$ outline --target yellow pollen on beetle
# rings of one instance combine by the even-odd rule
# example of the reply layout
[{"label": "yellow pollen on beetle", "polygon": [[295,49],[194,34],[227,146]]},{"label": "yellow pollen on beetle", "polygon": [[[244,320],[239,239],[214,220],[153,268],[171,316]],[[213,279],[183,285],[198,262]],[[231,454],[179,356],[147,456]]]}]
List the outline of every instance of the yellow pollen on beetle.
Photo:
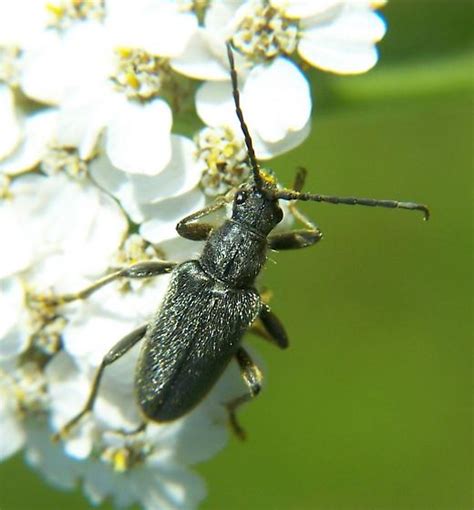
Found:
[{"label": "yellow pollen on beetle", "polygon": [[260,169],[260,175],[263,181],[268,184],[272,185],[276,185],[277,183],[277,181],[275,177],[269,173],[262,169]]}]

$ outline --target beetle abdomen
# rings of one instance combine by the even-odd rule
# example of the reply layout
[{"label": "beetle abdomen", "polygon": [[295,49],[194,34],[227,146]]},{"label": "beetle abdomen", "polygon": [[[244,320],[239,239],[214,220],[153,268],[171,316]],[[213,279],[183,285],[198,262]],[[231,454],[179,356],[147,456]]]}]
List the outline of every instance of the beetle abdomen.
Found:
[{"label": "beetle abdomen", "polygon": [[236,351],[246,330],[256,318],[261,308],[260,297],[254,289],[235,289],[221,283],[207,275],[202,269],[198,261],[190,261],[182,264],[174,270],[168,290],[161,308],[148,327],[137,365],[136,376],[136,388],[139,405],[146,416],[154,421],[167,421],[179,418],[201,401],[215,383]]}]

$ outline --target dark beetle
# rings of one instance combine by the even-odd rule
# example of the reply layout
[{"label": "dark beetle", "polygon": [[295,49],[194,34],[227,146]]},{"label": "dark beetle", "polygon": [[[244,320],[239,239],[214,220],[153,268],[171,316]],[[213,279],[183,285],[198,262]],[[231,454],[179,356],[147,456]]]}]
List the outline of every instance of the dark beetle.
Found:
[{"label": "dark beetle", "polygon": [[195,221],[227,204],[226,199],[220,199],[212,205],[185,218],[176,226],[180,235],[191,240],[206,241],[201,257],[178,265],[172,262],[156,261],[140,263],[110,274],[81,292],[57,298],[61,302],[82,299],[107,283],[119,277],[140,278],[154,276],[172,271],[171,281],[160,309],[150,323],[139,328],[121,340],[105,357],[95,377],[88,400],[82,411],[63,428],[57,437],[68,432],[83,415],[92,409],[104,368],[119,358],[139,341],[144,340],[136,368],[135,385],[139,407],[146,418],[158,422],[167,422],[181,417],[194,408],[208,393],[232,359],[236,359],[250,392],[227,403],[231,423],[237,435],[244,436],[235,416],[235,409],[260,391],[262,374],[241,345],[243,335],[259,317],[268,338],[282,348],[288,347],[287,336],[279,321],[262,301],[254,283],[266,260],[267,250],[304,248],[317,242],[323,236],[317,227],[294,208],[295,215],[305,228],[282,233],[270,233],[284,216],[278,200],[298,200],[421,210],[428,220],[429,212],[426,206],[415,203],[318,195],[301,192],[305,171],[298,172],[293,190],[280,189],[272,176],[258,166],[250,136],[241,111],[232,52],[228,44],[228,52],[236,111],[243,131],[253,174],[251,181],[242,186],[234,193],[232,217],[218,228]]}]

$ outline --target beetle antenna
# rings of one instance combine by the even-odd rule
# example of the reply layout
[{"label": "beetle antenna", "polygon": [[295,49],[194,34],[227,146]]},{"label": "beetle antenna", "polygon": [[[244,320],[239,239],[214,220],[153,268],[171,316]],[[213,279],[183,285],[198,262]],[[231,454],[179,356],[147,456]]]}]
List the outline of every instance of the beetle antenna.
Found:
[{"label": "beetle antenna", "polygon": [[260,174],[259,167],[255,153],[250,133],[246,124],[240,104],[240,94],[238,88],[237,72],[236,71],[232,48],[230,42],[226,40],[227,53],[230,67],[230,71],[232,86],[232,90],[236,112],[244,137],[245,143],[247,148],[248,156],[252,169],[255,183],[258,189],[262,189],[262,178]]},{"label": "beetle antenna", "polygon": [[395,208],[411,210],[418,210],[423,212],[425,221],[429,220],[430,214],[429,208],[425,205],[411,202],[403,202],[392,200],[383,200],[367,198],[349,197],[343,197],[323,195],[307,193],[303,193],[291,190],[283,190],[273,193],[274,198],[278,199],[322,202],[335,204],[354,205],[359,205],[373,207]]}]

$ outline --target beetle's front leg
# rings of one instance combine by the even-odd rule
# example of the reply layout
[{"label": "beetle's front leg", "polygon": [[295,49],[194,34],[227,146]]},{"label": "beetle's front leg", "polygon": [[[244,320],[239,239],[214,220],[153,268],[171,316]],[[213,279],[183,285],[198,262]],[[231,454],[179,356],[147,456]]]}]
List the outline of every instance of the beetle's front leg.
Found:
[{"label": "beetle's front leg", "polygon": [[[298,249],[311,246],[317,242],[322,238],[322,233],[317,226],[300,211],[297,208],[294,202],[290,202],[289,210],[297,220],[305,226],[305,228],[294,230],[287,232],[274,234],[269,236],[268,241],[269,248],[275,250]],[[294,179],[293,190],[300,192],[303,188],[306,178],[307,173],[306,169],[299,167]]]},{"label": "beetle's front leg", "polygon": [[268,238],[268,245],[270,249],[277,250],[298,249],[311,246],[317,242],[324,236],[317,226],[302,213],[298,210],[294,204],[290,204],[289,208],[294,217],[307,228],[292,230],[287,232],[271,234]]},{"label": "beetle's front leg", "polygon": [[[144,337],[148,325],[143,325],[121,339],[106,355],[102,361],[94,377],[89,395],[87,400],[81,411],[64,425],[53,437],[53,441],[58,441],[66,437],[72,429],[86,414],[92,410],[98,393],[99,387],[105,368],[109,365],[116,361],[129,351],[134,345]],[[134,433],[144,429],[143,424],[133,431]]]},{"label": "beetle's front leg", "polygon": [[206,223],[196,223],[197,220],[214,212],[225,206],[228,201],[225,197],[218,199],[212,204],[184,218],[177,224],[176,229],[179,235],[186,239],[198,241],[203,241],[207,240],[214,227],[213,225]]},{"label": "beetle's front leg", "polygon": [[168,261],[146,261],[137,263],[125,268],[110,273],[78,292],[56,296],[47,299],[57,304],[62,304],[71,302],[77,300],[85,299],[102,287],[122,277],[135,279],[152,277],[168,273],[176,267],[177,263]]},{"label": "beetle's front leg", "polygon": [[227,409],[229,413],[229,421],[233,431],[239,439],[244,440],[246,436],[245,431],[239,423],[236,415],[236,411],[238,407],[254,398],[260,391],[262,386],[263,376],[261,371],[251,358],[247,352],[243,347],[239,347],[235,355],[235,357],[240,369],[242,377],[248,388],[248,392],[232,400],[226,404]]}]

